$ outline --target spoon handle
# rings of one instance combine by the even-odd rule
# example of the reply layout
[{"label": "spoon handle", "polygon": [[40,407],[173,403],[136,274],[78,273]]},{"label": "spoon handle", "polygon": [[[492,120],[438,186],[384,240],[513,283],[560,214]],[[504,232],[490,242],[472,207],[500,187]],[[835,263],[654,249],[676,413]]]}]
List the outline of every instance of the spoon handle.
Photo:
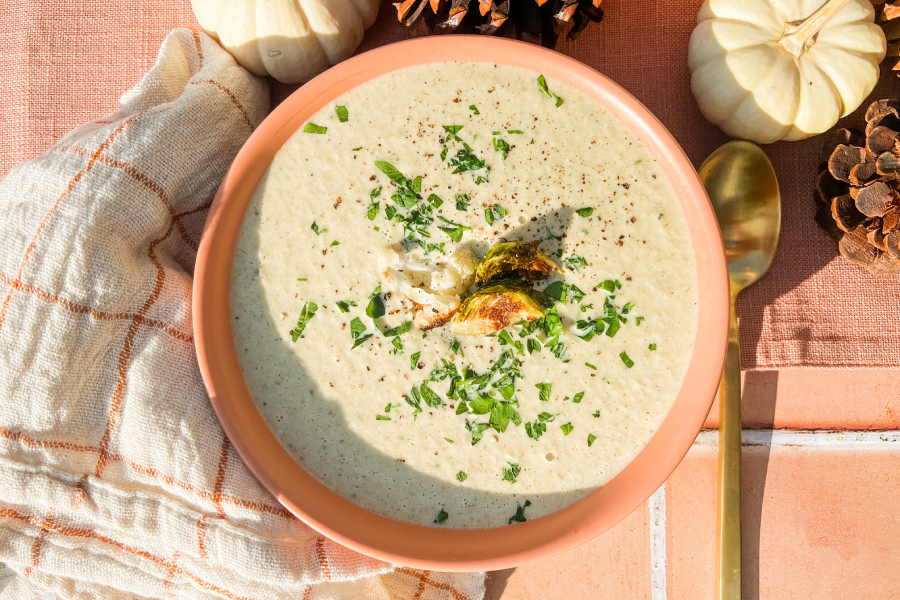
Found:
[{"label": "spoon handle", "polygon": [[728,347],[720,388],[719,436],[717,509],[717,541],[716,556],[717,578],[717,600],[739,600],[741,596],[741,479],[740,475],[741,459],[741,386],[740,353],[738,339],[738,329],[735,311],[735,293],[732,293]]}]

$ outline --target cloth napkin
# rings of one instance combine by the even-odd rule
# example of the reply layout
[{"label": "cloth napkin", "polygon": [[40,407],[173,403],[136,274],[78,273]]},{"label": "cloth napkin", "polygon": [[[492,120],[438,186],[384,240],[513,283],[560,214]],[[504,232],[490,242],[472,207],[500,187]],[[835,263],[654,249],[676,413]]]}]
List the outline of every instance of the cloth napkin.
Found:
[{"label": "cloth napkin", "polygon": [[205,392],[195,359],[191,323],[191,272],[207,209],[230,162],[269,109],[268,85],[239,67],[213,40],[197,30],[177,29],[164,41],[155,66],[121,100],[121,111],[73,130],[42,156],[14,168],[0,186],[0,535],[0,599],[28,599],[50,590],[67,599],[95,598],[362,599],[479,600],[484,594],[484,574],[441,574],[401,568],[354,553],[326,539],[288,513],[251,476],[220,429]]}]

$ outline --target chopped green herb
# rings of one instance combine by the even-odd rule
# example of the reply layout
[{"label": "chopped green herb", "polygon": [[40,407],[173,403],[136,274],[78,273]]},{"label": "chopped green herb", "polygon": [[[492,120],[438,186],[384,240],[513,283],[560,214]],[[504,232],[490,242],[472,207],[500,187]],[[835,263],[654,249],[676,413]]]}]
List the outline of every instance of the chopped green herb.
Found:
[{"label": "chopped green herb", "polygon": [[450,167],[454,169],[451,173],[456,174],[468,171],[477,171],[485,168],[485,163],[475,155],[471,147],[464,143],[463,148],[457,151],[456,155],[449,160]]},{"label": "chopped green herb", "polygon": [[503,207],[498,204],[494,204],[485,210],[485,218],[488,224],[492,226],[495,220],[499,220],[506,216],[509,213]]},{"label": "chopped green herb", "polygon": [[554,306],[546,310],[544,318],[543,329],[545,334],[548,338],[555,337],[562,335],[564,331],[556,306]]},{"label": "chopped green herb", "polygon": [[373,336],[373,334],[361,335],[366,331],[367,327],[358,316],[351,321],[351,336],[354,341],[354,343],[351,349],[354,349]]},{"label": "chopped green herb", "polygon": [[658,344],[652,343],[650,344],[649,345],[649,350],[653,351],[657,350],[657,345]]},{"label": "chopped green herb", "polygon": [[443,204],[443,200],[438,196],[433,193],[427,197],[426,201],[435,209],[439,208]]},{"label": "chopped green herb", "polygon": [[448,146],[444,145],[442,149],[440,156],[441,162],[445,161],[449,150]]},{"label": "chopped green herb", "polygon": [[529,143],[529,145],[533,145],[535,142],[534,138],[533,137]]},{"label": "chopped green herb", "polygon": [[588,446],[591,447],[594,442],[597,438],[594,434],[589,434],[587,440]]},{"label": "chopped green herb", "polygon": [[349,118],[349,112],[346,106],[338,105],[335,107],[335,111],[338,116],[339,122],[343,123],[348,122]]},{"label": "chopped green herb", "polygon": [[515,483],[519,474],[520,474],[521,470],[520,466],[516,463],[509,463],[509,468],[501,467],[502,473],[502,480],[507,481],[511,483]]},{"label": "chopped green herb", "polygon": [[417,353],[412,354],[410,358],[411,370],[415,370],[417,368],[419,359],[421,355],[421,352],[415,352]]},{"label": "chopped green herb", "polygon": [[623,362],[626,366],[626,367],[631,368],[634,366],[634,362],[633,362],[625,351],[624,351],[619,354],[619,356]]},{"label": "chopped green herb", "polygon": [[325,134],[327,131],[327,127],[323,126],[320,126],[310,122],[305,125],[303,129],[303,133],[321,134]]},{"label": "chopped green herb", "polygon": [[575,254],[572,255],[563,260],[563,265],[567,268],[576,272],[580,272],[580,268],[584,267],[589,266],[588,262],[582,257]]},{"label": "chopped green herb", "polygon": [[389,403],[385,408],[384,411],[385,413],[389,413],[393,406],[393,403]]},{"label": "chopped green herb", "polygon": [[454,443],[454,440],[450,439],[445,437],[444,439],[449,443],[452,444]]},{"label": "chopped green herb", "polygon": [[586,218],[591,216],[593,214],[594,208],[592,207],[584,207],[586,208],[577,209],[576,212],[579,216],[584,217]]},{"label": "chopped green herb", "polygon": [[643,162],[642,159],[638,159],[633,164],[634,166],[639,165]]},{"label": "chopped green herb", "polygon": [[501,138],[495,137],[493,140],[493,148],[496,152],[501,154],[501,159],[505,162],[506,159],[511,148],[507,142]]},{"label": "chopped green herb", "polygon": [[599,410],[598,410],[593,413],[593,417],[598,418],[601,416]]},{"label": "chopped green herb", "polygon": [[466,472],[461,470],[457,473],[456,477],[459,482],[464,482],[467,478],[467,474]]},{"label": "chopped green herb", "polygon": [[556,300],[564,303],[566,300],[569,286],[561,281],[553,281],[544,291],[544,293]]},{"label": "chopped green herb", "polygon": [[511,345],[517,349],[520,355],[524,355],[524,345],[520,342],[514,340],[511,335],[507,330],[502,330],[498,336],[498,340],[501,346],[506,345]]},{"label": "chopped green herb", "polygon": [[367,209],[367,216],[369,220],[374,220],[377,216],[380,209],[380,204],[379,200],[374,202],[370,203]]},{"label": "chopped green herb", "polygon": [[549,401],[552,387],[552,383],[540,383],[535,386],[540,390],[539,395],[539,401]]},{"label": "chopped green herb", "polygon": [[463,235],[466,230],[471,230],[471,227],[463,226],[465,225],[455,223],[439,215],[438,218],[448,225],[446,226],[440,226],[437,228],[447,234],[451,239],[457,243],[461,243]]},{"label": "chopped green herb", "polygon": [[340,244],[340,242],[336,240],[330,244],[330,247],[336,246]]},{"label": "chopped green herb", "polygon": [[464,143],[462,139],[456,134],[464,127],[461,125],[443,125],[442,128],[447,132],[446,139],[447,142],[455,140]]},{"label": "chopped green herb", "polygon": [[359,151],[363,149],[363,147],[357,147],[352,149],[354,151]]},{"label": "chopped green herb", "polygon": [[366,315],[371,318],[374,319],[382,317],[385,313],[385,309],[384,304],[381,298],[381,286],[379,285],[373,293],[370,299],[370,301],[366,309]]},{"label": "chopped green herb", "polygon": [[578,303],[584,298],[586,294],[579,288],[573,284],[569,286],[569,291],[571,298],[571,303]]},{"label": "chopped green herb", "polygon": [[549,98],[554,99],[556,103],[556,107],[560,107],[563,103],[563,99],[554,93],[551,92],[543,75],[540,75],[537,80],[539,89],[543,94]]},{"label": "chopped green herb", "polygon": [[298,278],[297,281],[306,282],[307,280],[307,278]]},{"label": "chopped green herb", "polygon": [[581,392],[576,393],[573,398],[573,402],[576,403],[580,403],[582,400],[584,396],[585,392],[581,390]]},{"label": "chopped green herb", "polygon": [[524,134],[524,131],[520,130],[507,130],[507,133],[510,134]]},{"label": "chopped green herb", "polygon": [[465,357],[464,356],[461,346],[461,342],[456,338],[454,338],[450,346],[450,350],[454,354]]},{"label": "chopped green herb", "polygon": [[[471,422],[466,418],[465,426],[468,431],[470,431],[472,438],[471,444],[474,446],[483,438],[483,431],[491,427],[489,423],[477,423]],[[458,409],[456,414],[460,414]]]},{"label": "chopped green herb", "polygon": [[640,326],[641,322],[645,319],[643,316],[639,316],[635,318],[635,322],[636,326]]},{"label": "chopped green herb", "polygon": [[398,336],[402,335],[406,333],[411,330],[412,325],[412,321],[405,321],[400,325],[391,329],[382,332],[384,336],[389,338]]},{"label": "chopped green herb", "polygon": [[442,524],[447,521],[447,520],[449,516],[447,512],[442,508],[439,513],[437,517],[434,521],[434,523],[438,524]]},{"label": "chopped green herb", "polygon": [[378,414],[375,416],[376,420],[385,421],[391,421],[392,419],[386,415]]},{"label": "chopped green herb", "polygon": [[558,337],[556,337],[545,343],[550,349],[554,356],[559,359],[564,363],[568,363],[571,359],[565,358],[567,347],[563,342],[560,342]]},{"label": "chopped green herb", "polygon": [[457,193],[455,196],[456,200],[456,209],[459,211],[468,211],[468,206],[471,200],[470,195],[466,194]]},{"label": "chopped green herb", "polygon": [[336,303],[340,310],[340,312],[345,313],[349,312],[349,309],[352,305],[354,308],[358,304],[354,301],[349,301],[341,300]]},{"label": "chopped green herb", "polygon": [[543,412],[538,415],[538,418],[532,423],[525,423],[526,434],[533,439],[538,440],[546,431],[546,423],[552,422],[557,416],[547,412]]},{"label": "chopped green herb", "polygon": [[589,363],[585,363],[586,366],[594,370],[597,370],[597,367],[594,365]]},{"label": "chopped green herb", "polygon": [[392,346],[395,348],[388,353],[394,355],[399,354],[397,353],[403,354],[403,347],[402,342],[400,337],[393,337],[391,340]]},{"label": "chopped green herb", "polygon": [[530,500],[526,500],[524,504],[517,504],[517,508],[516,513],[513,517],[510,517],[508,524],[511,524],[515,522],[526,522],[527,520],[525,516],[525,509],[531,505]]},{"label": "chopped green herb", "polygon": [[328,228],[322,229],[320,228],[314,220],[310,228],[317,234],[315,235],[320,235],[328,232]]},{"label": "chopped green herb", "polygon": [[392,165],[384,161],[375,161],[375,166],[396,183],[400,184],[406,182],[406,178]]},{"label": "chopped green herb", "polygon": [[536,352],[540,352],[542,348],[542,344],[538,339],[534,338],[528,338],[527,343],[527,349],[529,354]]},{"label": "chopped green herb", "polygon": [[621,311],[621,315],[626,315],[630,313],[634,306],[633,302],[627,302],[623,307]]},{"label": "chopped green herb", "polygon": [[308,323],[314,316],[318,308],[316,304],[312,302],[306,302],[301,312],[301,314],[294,329],[290,333],[293,342],[295,342],[299,339]]},{"label": "chopped green herb", "polygon": [[481,114],[476,105],[472,104],[474,105],[470,105],[469,109],[472,110],[475,115],[479,115]]},{"label": "chopped green herb", "polygon": [[615,293],[616,289],[621,288],[621,283],[618,282],[618,280],[607,279],[600,283],[597,287],[605,291],[610,294]]},{"label": "chopped green herb", "polygon": [[571,423],[567,423],[562,425],[561,424],[561,429],[564,435],[564,436],[568,436],[572,431],[574,427]]}]

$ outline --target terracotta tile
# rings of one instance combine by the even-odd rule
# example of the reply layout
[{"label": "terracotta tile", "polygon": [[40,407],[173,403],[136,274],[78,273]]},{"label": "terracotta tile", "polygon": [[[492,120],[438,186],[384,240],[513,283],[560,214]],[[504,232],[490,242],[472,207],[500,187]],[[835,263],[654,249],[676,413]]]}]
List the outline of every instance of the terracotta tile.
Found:
[{"label": "terracotta tile", "polygon": [[[869,430],[900,429],[900,370],[825,370],[800,369],[794,370],[745,372],[742,408],[744,428],[832,429]],[[718,402],[715,402],[704,427],[715,428],[718,423]]]},{"label": "terracotta tile", "polygon": [[529,564],[515,569],[489,573],[485,600],[573,600],[587,598],[594,600],[650,600],[650,578],[649,521],[648,504],[644,504],[607,533],[573,550],[543,562]]},{"label": "terracotta tile", "polygon": [[[876,447],[838,446],[827,447],[767,446],[744,447],[743,467],[743,600],[874,599],[900,598],[900,510],[900,448],[883,443]],[[669,600],[691,600],[714,597],[714,578],[716,447],[694,447],[667,483],[667,576]]]}]

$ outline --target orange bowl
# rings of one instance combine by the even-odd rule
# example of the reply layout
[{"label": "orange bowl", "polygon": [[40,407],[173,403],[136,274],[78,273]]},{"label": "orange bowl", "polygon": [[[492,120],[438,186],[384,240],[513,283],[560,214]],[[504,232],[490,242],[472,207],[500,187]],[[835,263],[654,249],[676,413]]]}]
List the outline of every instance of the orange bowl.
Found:
[{"label": "orange bowl", "polygon": [[[642,104],[611,80],[576,60],[543,48],[511,40],[474,36],[441,36],[402,42],[378,48],[337,65],[296,91],[263,122],[240,151],[224,179],[209,213],[196,261],[193,320],[199,365],[213,406],[229,439],[254,475],[291,512],[330,539],[369,556],[410,567],[448,571],[502,570],[550,556],[580,545],[612,527],[642,503],[667,479],[687,452],[710,410],[724,361],[729,317],[728,281],[722,241],[712,207],[692,165],[674,138]],[[698,273],[699,322],[692,358],[676,401],[658,430],[634,460],[608,483],[581,500],[554,513],[513,526],[468,530],[438,529],[396,521],[361,508],[316,480],[282,447],[261,416],[244,381],[232,337],[229,300],[232,260],[243,216],[256,187],[278,150],[312,115],[344,92],[385,73],[411,66],[445,61],[449,57],[456,61],[490,62],[536,71],[577,88],[618,117],[643,142],[675,190],[689,227]]]}]

